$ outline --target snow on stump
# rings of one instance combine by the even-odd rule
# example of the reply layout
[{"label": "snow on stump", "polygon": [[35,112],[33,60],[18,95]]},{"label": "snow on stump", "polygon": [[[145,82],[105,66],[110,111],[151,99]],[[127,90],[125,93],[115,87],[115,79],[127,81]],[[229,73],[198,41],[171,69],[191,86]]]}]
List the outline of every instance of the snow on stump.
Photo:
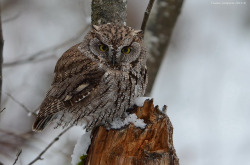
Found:
[{"label": "snow on stump", "polygon": [[[135,107],[131,113],[135,113],[139,119],[143,119],[146,124],[146,128],[142,129],[135,126],[131,123],[128,125],[119,129],[112,129],[108,130],[102,126],[99,127],[94,130],[93,135],[90,146],[87,153],[88,155],[86,160],[85,165],[150,165],[179,165],[179,161],[176,154],[173,144],[173,128],[169,118],[164,112],[166,110],[160,111],[158,106],[154,107],[153,100],[145,100],[143,107]],[[165,107],[162,109],[166,109],[166,105]]]}]

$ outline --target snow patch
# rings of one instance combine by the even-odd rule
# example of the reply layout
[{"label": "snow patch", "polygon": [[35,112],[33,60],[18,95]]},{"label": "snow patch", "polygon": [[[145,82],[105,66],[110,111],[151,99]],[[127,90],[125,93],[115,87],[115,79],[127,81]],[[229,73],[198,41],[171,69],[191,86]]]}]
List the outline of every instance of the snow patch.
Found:
[{"label": "snow patch", "polygon": [[133,123],[135,126],[140,128],[143,129],[145,128],[146,124],[145,124],[143,119],[138,119],[136,115],[137,114],[129,114],[124,120],[120,118],[115,119],[111,124],[111,128],[114,129],[119,129],[126,125],[131,124],[129,123]]},{"label": "snow patch", "polygon": [[150,99],[154,99],[151,97],[139,97],[135,99],[135,105],[140,106],[138,107],[142,107],[145,101],[145,100]]},{"label": "snow patch", "polygon": [[87,155],[87,151],[89,146],[91,142],[91,137],[90,139],[91,131],[88,132],[86,132],[78,139],[77,144],[76,143],[72,156],[71,154],[72,159],[71,163],[72,165],[76,165],[81,161],[80,158],[83,154],[86,155]]}]

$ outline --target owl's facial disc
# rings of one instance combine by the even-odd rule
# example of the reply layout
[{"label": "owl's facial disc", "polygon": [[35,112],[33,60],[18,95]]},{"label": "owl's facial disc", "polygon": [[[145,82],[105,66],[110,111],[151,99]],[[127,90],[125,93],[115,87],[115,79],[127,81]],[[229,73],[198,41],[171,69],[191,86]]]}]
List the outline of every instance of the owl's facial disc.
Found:
[{"label": "owl's facial disc", "polygon": [[130,27],[124,26],[123,25],[105,24],[106,25],[97,26],[93,26],[93,28],[91,32],[94,38],[90,40],[90,49],[95,56],[103,61],[105,61],[108,66],[114,69],[119,69],[121,66],[128,65],[139,58],[141,51],[141,44],[143,32],[139,30],[135,30]]}]

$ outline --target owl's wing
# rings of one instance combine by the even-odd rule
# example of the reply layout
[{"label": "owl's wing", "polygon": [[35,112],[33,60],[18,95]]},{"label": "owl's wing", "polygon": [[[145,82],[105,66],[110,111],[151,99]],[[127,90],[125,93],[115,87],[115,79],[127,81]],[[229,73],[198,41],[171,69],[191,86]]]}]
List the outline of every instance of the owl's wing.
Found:
[{"label": "owl's wing", "polygon": [[102,78],[105,72],[105,71],[99,68],[96,63],[92,61],[81,53],[78,49],[79,44],[74,46],[64,53],[57,63],[55,69],[55,73],[54,80],[49,91],[48,91],[46,96],[40,107],[39,113],[33,125],[33,131],[40,131],[44,129],[46,125],[47,125],[54,119],[58,117],[58,113],[68,109],[76,104],[80,101],[84,101],[85,98],[89,96],[94,89],[96,89]]}]

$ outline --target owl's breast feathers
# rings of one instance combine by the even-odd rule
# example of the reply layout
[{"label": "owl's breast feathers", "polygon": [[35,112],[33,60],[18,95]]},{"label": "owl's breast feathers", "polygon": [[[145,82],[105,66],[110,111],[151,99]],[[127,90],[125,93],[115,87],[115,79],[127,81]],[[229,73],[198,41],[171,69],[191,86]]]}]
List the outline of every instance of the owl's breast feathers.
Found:
[{"label": "owl's breast feathers", "polygon": [[57,113],[68,109],[79,103],[84,103],[85,99],[94,93],[93,91],[97,88],[105,72],[104,70],[99,68],[96,63],[92,61],[88,58],[81,52],[78,49],[79,44],[77,44],[64,53],[58,61],[55,68],[55,74],[53,82],[49,91],[48,91],[46,96],[40,107],[39,113],[34,123],[33,128],[34,131],[40,131],[44,129],[46,125],[48,125],[53,119],[57,118]]},{"label": "owl's breast feathers", "polygon": [[[119,70],[107,67],[100,60],[99,62],[89,58],[87,51],[83,52],[78,49],[79,43],[65,52],[58,61],[55,68],[55,76],[52,85],[40,107],[39,113],[34,123],[33,128],[34,131],[41,131],[54,119],[59,119],[58,125],[71,123],[75,124],[84,118],[90,121],[86,127],[89,128],[104,122],[111,122],[115,118],[121,116],[124,111],[133,106],[135,98],[144,94],[147,82],[147,75],[145,66],[141,66],[141,61],[137,59],[135,63],[131,64],[132,68],[129,69]],[[70,114],[71,121],[65,118],[64,117]]]}]

